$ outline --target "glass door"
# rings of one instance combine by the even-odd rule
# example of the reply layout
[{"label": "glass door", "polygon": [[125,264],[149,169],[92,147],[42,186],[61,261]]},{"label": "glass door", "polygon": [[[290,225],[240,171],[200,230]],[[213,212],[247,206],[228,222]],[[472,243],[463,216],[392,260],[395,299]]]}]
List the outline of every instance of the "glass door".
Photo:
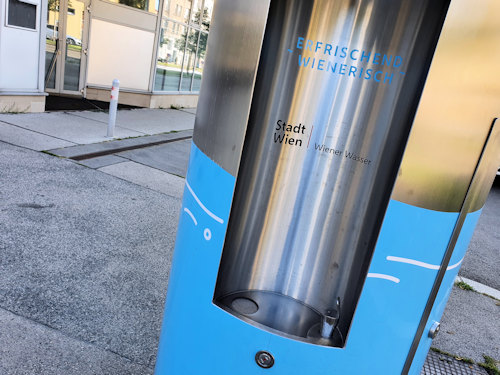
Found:
[{"label": "glass door", "polygon": [[59,20],[60,16],[59,9],[59,0],[49,0],[48,5],[46,32],[46,45],[45,68],[45,89],[54,90],[56,86],[55,78],[57,71],[57,57],[59,54],[59,48],[60,48],[58,36],[59,30]]},{"label": "glass door", "polygon": [[85,79],[84,75],[85,69],[87,46],[88,14],[89,0],[49,0],[48,5],[46,37],[46,70],[45,83],[46,91],[50,93],[60,93],[81,95]]}]

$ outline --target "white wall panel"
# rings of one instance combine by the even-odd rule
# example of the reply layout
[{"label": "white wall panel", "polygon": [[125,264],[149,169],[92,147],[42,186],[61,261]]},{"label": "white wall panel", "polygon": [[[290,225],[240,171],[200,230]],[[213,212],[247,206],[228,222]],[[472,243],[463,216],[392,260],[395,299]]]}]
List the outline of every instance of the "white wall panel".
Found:
[{"label": "white wall panel", "polygon": [[128,6],[109,2],[110,1],[92,0],[92,16],[99,19],[123,25],[131,26],[138,29],[154,32],[156,28],[157,14],[151,13]]},{"label": "white wall panel", "polygon": [[110,86],[114,78],[119,78],[121,88],[144,90],[148,89],[154,41],[154,33],[120,25],[93,18],[91,24],[88,64],[87,85]]},{"label": "white wall panel", "polygon": [[37,5],[37,19],[36,30],[25,29],[23,28],[6,26],[6,0],[1,0],[0,4],[2,11],[0,15],[0,91],[36,91],[38,88],[39,59],[40,43],[40,11],[41,5],[39,0],[33,0],[29,2]]}]

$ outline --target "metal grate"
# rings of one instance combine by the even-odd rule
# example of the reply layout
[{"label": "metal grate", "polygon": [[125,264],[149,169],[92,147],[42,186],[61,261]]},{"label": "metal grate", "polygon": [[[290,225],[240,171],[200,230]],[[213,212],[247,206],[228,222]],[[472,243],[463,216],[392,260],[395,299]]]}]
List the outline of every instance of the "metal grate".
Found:
[{"label": "metal grate", "polygon": [[455,359],[455,358],[442,354],[437,353],[431,350],[428,355],[425,363],[421,372],[421,375],[488,375],[486,371],[478,365],[466,363]]}]

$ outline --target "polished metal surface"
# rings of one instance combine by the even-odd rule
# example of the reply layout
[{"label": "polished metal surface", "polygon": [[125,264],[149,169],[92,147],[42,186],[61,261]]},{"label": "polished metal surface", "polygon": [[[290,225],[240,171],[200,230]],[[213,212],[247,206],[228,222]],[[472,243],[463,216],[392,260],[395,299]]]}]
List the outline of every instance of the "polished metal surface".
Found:
[{"label": "polished metal surface", "polygon": [[[225,309],[227,296],[236,292],[259,291],[290,297],[271,304],[286,313],[297,300],[319,312],[319,318],[340,299],[341,310],[339,326],[342,335],[346,337],[365,277],[380,227],[395,180],[403,151],[449,1],[337,0],[293,1],[275,0],[271,5],[238,178],[215,295],[215,302]],[[287,334],[297,335],[297,321],[281,318],[277,309],[266,309],[274,312],[271,327]],[[258,302],[260,309],[267,308]]]},{"label": "polished metal surface", "polygon": [[403,370],[402,374],[408,374],[414,357],[417,350],[426,325],[433,307],[454,250],[467,215],[470,213],[472,208],[478,203],[478,199],[483,200],[484,191],[490,191],[500,160],[500,124],[496,119],[491,126],[485,143],[482,148],[479,160],[476,164],[472,179],[469,184],[465,198],[462,203],[458,218],[450,238],[447,248],[431,291],[410,349]]},{"label": "polished metal surface", "polygon": [[321,336],[324,338],[328,339],[332,336],[335,329],[337,325],[339,318],[339,311],[336,309],[330,309],[332,310],[327,310],[323,316],[322,315],[321,332]]},{"label": "polished metal surface", "polygon": [[[322,319],[322,314],[309,306],[300,301],[279,293],[255,290],[250,290],[246,291],[232,293],[225,296],[220,301],[224,307],[235,315],[249,319],[267,327],[280,331],[286,332],[288,335],[306,338],[309,330]],[[255,303],[257,310],[249,311],[245,309],[238,309],[234,302],[242,299],[246,299]]]},{"label": "polished metal surface", "polygon": [[[274,333],[283,335],[289,338],[325,346],[343,346],[344,340],[343,336],[337,326],[338,320],[338,316],[333,325],[333,329],[328,337],[323,337],[323,323],[325,320],[325,316],[311,307],[302,302],[278,293],[262,291],[245,291],[228,294],[219,301],[220,306],[225,310],[247,322],[255,325],[263,329],[267,329]],[[329,323],[333,322],[330,316]]]},{"label": "polished metal surface", "polygon": [[240,161],[257,69],[267,17],[270,0],[216,0],[212,23],[208,39],[207,54],[197,110],[193,139],[195,144],[208,156],[232,175],[236,176]]},{"label": "polished metal surface", "polygon": [[[487,136],[492,118],[500,116],[500,80],[493,72],[497,72],[500,59],[500,2],[496,0],[482,0],[480,4],[469,0],[452,0],[450,7],[429,73],[395,187],[393,198],[404,203],[438,211],[459,212],[483,145]],[[480,199],[470,210],[475,211],[482,207],[484,200]]]},{"label": "polished metal surface", "polygon": [[470,213],[475,211],[484,206],[497,172],[500,165],[500,119],[494,119],[490,132],[487,139],[487,143],[483,151],[480,162],[473,181],[467,194],[472,196],[466,202],[465,210]]},{"label": "polished metal surface", "polygon": [[429,337],[433,339],[436,337],[439,332],[440,328],[440,323],[435,321],[434,321],[429,331]]},{"label": "polished metal surface", "polygon": [[336,323],[331,333],[328,337],[325,337],[323,330],[323,323],[317,323],[311,327],[307,334],[307,341],[314,344],[319,345],[326,346],[343,347],[345,343],[344,337],[340,331]]}]

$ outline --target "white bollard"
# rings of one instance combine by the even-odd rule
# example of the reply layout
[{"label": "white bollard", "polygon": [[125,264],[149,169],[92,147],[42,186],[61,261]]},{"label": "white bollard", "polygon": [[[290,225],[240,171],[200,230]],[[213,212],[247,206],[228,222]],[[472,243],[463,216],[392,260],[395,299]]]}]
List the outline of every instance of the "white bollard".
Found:
[{"label": "white bollard", "polygon": [[115,126],[117,109],[119,92],[119,80],[114,78],[112,85],[110,100],[109,111],[109,117],[107,131],[107,137],[113,137],[114,129]]}]

